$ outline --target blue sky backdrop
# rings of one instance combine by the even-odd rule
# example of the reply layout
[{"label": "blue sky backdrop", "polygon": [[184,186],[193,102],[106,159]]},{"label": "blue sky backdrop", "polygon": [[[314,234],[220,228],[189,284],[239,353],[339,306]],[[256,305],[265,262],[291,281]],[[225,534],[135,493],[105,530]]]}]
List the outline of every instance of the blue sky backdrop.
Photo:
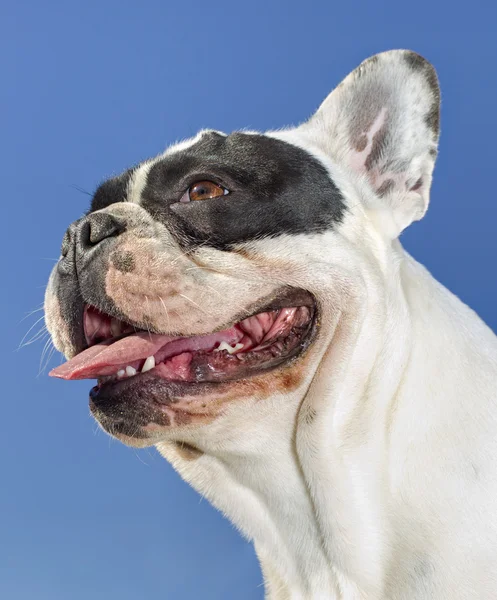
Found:
[{"label": "blue sky backdrop", "polygon": [[[263,598],[260,573],[253,549],[152,450],[134,451],[102,434],[87,413],[88,382],[65,383],[37,374],[44,340],[15,351],[24,334],[42,314],[38,311],[21,322],[26,313],[40,307],[47,276],[58,255],[64,229],[87,209],[90,193],[102,180],[206,126],[227,131],[243,127],[263,130],[305,120],[337,83],[365,57],[382,50],[403,47],[419,51],[435,64],[442,84],[442,137],[429,214],[403,236],[407,249],[496,329],[497,325],[497,201],[496,197],[497,89],[497,5],[494,1],[463,3],[433,0],[368,2],[218,1],[24,1],[0,3],[0,158],[2,206],[1,269],[2,358],[3,378],[0,447],[0,597],[12,600],[188,599],[251,600]],[[60,356],[53,356],[50,366],[60,363]]]}]

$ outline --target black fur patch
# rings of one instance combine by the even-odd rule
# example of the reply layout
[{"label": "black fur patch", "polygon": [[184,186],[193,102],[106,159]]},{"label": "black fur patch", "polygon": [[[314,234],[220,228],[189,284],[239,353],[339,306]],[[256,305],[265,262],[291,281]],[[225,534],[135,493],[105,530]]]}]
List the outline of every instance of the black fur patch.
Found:
[{"label": "black fur patch", "polygon": [[136,168],[131,168],[120,175],[112,178],[106,181],[99,186],[94,194],[89,212],[100,210],[114,203],[126,201],[128,186],[128,184]]},{"label": "black fur patch", "polygon": [[421,72],[425,78],[433,94],[433,102],[431,107],[425,118],[426,124],[437,138],[439,134],[440,124],[440,90],[437,76],[434,67],[425,59],[420,55],[414,52],[410,51],[404,54],[404,59],[412,70]]},{"label": "black fur patch", "polygon": [[[191,147],[164,157],[150,168],[140,204],[172,231],[183,246],[192,247],[205,244],[224,250],[237,243],[285,234],[293,234],[323,232],[342,220],[345,206],[341,193],[330,178],[324,166],[307,152],[288,143],[261,135],[236,133],[226,136],[213,132],[207,132]],[[230,191],[228,195],[208,200],[180,203],[179,199],[192,183],[207,179],[219,183]]]}]

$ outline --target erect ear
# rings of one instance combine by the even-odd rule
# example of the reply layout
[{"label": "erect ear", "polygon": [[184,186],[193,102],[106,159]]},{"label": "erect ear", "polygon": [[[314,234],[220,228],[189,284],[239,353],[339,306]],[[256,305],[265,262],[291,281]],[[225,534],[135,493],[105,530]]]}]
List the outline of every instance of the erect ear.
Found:
[{"label": "erect ear", "polygon": [[312,118],[301,126],[301,131],[307,135],[338,163],[366,179],[374,194],[373,198],[390,211],[394,226],[393,235],[397,235],[414,220],[418,220],[425,214],[429,201],[429,194],[439,135],[439,115],[440,95],[437,77],[434,68],[421,56],[411,51],[395,50],[376,55],[366,60],[345,79],[326,99]]}]

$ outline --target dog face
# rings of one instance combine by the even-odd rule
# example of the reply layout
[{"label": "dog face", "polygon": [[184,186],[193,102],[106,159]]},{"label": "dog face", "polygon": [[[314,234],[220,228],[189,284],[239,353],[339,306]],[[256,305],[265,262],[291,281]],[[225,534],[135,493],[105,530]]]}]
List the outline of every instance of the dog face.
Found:
[{"label": "dog face", "polygon": [[[46,294],[46,322],[57,348],[71,360],[51,373],[66,379],[99,379],[89,399],[92,412],[104,429],[128,444],[142,446],[175,439],[192,443],[233,439],[233,431],[245,421],[258,419],[260,414],[296,415],[324,354],[337,342],[339,317],[353,308],[356,317],[384,301],[393,241],[410,222],[421,217],[426,210],[438,136],[438,87],[433,68],[417,54],[396,50],[373,57],[361,65],[332,92],[312,118],[298,128],[264,134],[245,132],[229,134],[206,130],[98,187],[88,213],[69,227],[62,243],[62,256],[52,272]],[[312,407],[306,407],[301,418],[312,418]]]}]

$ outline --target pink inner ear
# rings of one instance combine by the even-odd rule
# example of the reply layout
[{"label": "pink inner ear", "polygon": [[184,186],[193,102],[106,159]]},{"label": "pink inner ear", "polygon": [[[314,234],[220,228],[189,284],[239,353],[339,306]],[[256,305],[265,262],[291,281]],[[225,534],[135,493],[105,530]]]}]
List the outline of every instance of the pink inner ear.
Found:
[{"label": "pink inner ear", "polygon": [[422,179],[420,178],[413,182],[409,181],[409,174],[405,172],[396,173],[388,171],[382,172],[381,167],[378,163],[379,146],[383,137],[386,133],[387,111],[387,107],[382,107],[378,114],[368,130],[361,132],[356,141],[355,148],[352,149],[350,156],[350,165],[357,173],[366,174],[374,191],[381,197],[388,195],[391,191],[395,189],[399,191],[418,191],[422,186]]},{"label": "pink inner ear", "polygon": [[369,156],[372,152],[375,140],[375,136],[382,130],[386,122],[387,107],[383,107],[378,114],[368,131],[363,131],[359,138],[361,147],[364,146],[360,151],[357,149],[353,149],[351,153],[350,163],[352,168],[358,172],[363,173],[367,170],[366,164]]}]

